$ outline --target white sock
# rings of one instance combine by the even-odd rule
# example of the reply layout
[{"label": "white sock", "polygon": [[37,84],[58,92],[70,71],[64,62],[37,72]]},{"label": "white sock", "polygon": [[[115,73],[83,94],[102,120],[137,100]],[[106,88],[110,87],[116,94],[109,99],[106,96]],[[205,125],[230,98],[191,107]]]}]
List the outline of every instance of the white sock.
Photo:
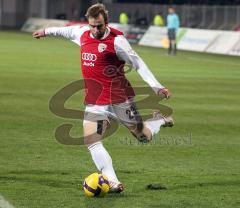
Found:
[{"label": "white sock", "polygon": [[156,134],[160,131],[160,127],[165,124],[165,123],[164,119],[161,119],[155,120],[150,119],[144,122],[146,127],[152,132],[152,135]]},{"label": "white sock", "polygon": [[91,154],[93,160],[98,170],[102,172],[103,175],[107,176],[107,178],[111,181],[118,183],[119,183],[119,180],[118,180],[114,170],[113,168],[112,161],[111,157],[104,147],[102,143],[103,142],[97,142],[95,143],[90,145],[88,148]]}]

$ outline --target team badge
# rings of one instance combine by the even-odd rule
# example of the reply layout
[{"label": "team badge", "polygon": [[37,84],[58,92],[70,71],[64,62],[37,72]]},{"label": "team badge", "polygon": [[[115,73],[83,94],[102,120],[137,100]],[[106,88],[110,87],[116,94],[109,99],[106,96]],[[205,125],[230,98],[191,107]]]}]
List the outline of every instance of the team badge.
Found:
[{"label": "team badge", "polygon": [[102,44],[101,42],[98,46],[98,50],[100,53],[104,51],[105,49],[106,51],[107,45],[103,43]]}]

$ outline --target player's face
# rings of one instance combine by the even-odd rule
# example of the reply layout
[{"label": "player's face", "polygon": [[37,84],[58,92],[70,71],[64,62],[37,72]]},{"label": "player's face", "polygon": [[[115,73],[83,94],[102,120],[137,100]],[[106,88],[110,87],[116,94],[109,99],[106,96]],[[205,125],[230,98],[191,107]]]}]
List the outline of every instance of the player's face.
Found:
[{"label": "player's face", "polygon": [[93,36],[97,39],[101,39],[103,36],[106,30],[106,25],[104,19],[104,18],[101,14],[96,18],[89,17],[88,21],[90,29],[91,32]]},{"label": "player's face", "polygon": [[174,13],[174,9],[173,8],[169,8],[168,11],[170,14]]}]

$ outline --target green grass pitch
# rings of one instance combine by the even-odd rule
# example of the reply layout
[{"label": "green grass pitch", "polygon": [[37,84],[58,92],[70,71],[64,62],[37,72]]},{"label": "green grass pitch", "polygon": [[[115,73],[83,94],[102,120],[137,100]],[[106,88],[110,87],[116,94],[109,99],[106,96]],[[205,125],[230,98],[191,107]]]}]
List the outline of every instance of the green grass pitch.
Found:
[{"label": "green grass pitch", "polygon": [[[191,52],[181,52],[175,57],[167,56],[165,50],[155,48],[136,46],[132,46],[145,61],[161,83],[169,88],[173,94],[172,99],[162,102],[174,109],[175,126],[171,129],[162,129],[155,142],[147,145],[138,144],[125,128],[121,127],[112,137],[104,140],[105,146],[111,154],[118,177],[125,185],[125,193],[120,195],[109,195],[104,198],[85,198],[81,186],[83,180],[88,174],[97,171],[85,146],[69,146],[58,143],[54,137],[54,130],[63,123],[73,123],[75,126],[72,133],[74,137],[82,134],[82,121],[58,117],[51,113],[48,106],[51,98],[58,90],[70,83],[81,78],[81,73],[79,65],[79,48],[68,40],[49,38],[38,40],[33,40],[30,34],[1,31],[0,36],[0,194],[17,208],[49,208],[72,207],[103,208],[107,207],[116,208],[147,208],[206,207],[210,208],[231,207],[240,207],[240,142],[239,138],[240,110],[240,58],[217,55],[195,53]],[[66,106],[73,109],[83,109],[81,92],[71,97]],[[146,85],[134,70],[126,75],[134,86]],[[155,186],[161,185],[166,188],[153,190],[147,189],[148,184]]]}]

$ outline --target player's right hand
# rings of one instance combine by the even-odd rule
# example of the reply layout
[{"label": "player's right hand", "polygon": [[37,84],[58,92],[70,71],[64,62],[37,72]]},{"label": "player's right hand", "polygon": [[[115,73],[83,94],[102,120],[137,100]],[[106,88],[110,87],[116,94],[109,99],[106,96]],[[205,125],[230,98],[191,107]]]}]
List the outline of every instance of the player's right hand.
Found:
[{"label": "player's right hand", "polygon": [[34,32],[33,31],[32,37],[33,35],[33,38],[39,39],[39,38],[47,36],[45,34],[45,29],[41,29],[39,30],[38,30]]}]

